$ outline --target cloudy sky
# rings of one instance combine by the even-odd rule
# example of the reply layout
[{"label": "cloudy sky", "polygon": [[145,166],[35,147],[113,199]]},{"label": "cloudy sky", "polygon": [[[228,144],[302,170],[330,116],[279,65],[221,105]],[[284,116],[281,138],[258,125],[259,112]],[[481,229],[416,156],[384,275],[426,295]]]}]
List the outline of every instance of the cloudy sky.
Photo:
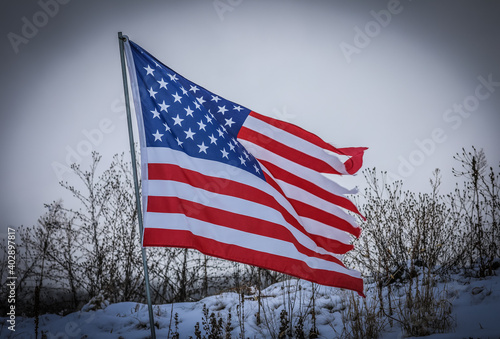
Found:
[{"label": "cloudy sky", "polygon": [[[493,1],[305,1],[289,0],[105,1],[51,0],[25,1],[5,0],[0,5],[1,98],[0,102],[1,180],[0,227],[3,234],[7,226],[32,225],[44,211],[43,204],[61,198],[70,206],[72,199],[58,184],[59,180],[76,181],[67,168],[72,161],[88,167],[91,149],[100,152],[107,163],[114,154],[128,151],[128,142],[117,35],[121,31],[172,68],[191,80],[224,97],[261,113],[289,121],[313,132],[339,147],[368,146],[365,166],[387,171],[395,178],[403,179],[409,189],[424,190],[434,168],[442,168],[446,189],[452,188],[452,156],[464,147],[483,147],[492,165],[499,163],[500,91],[500,22],[500,3]],[[360,174],[351,184],[363,184]]]}]

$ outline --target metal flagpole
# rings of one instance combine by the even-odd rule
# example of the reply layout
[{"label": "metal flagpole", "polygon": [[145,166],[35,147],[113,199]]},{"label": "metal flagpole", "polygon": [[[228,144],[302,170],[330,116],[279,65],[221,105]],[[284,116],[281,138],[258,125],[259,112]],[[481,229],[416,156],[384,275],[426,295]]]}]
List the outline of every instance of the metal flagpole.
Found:
[{"label": "metal flagpole", "polygon": [[133,137],[132,122],[130,108],[130,101],[129,96],[124,53],[124,42],[127,38],[120,31],[118,34],[123,82],[125,99],[127,118],[130,147],[135,188],[136,204],[140,234],[142,257],[145,279],[146,295],[148,304],[148,308],[150,324],[151,338],[156,339],[154,322],[154,318],[150,293],[150,288],[147,264],[146,252],[144,247],[142,245],[143,227],[143,223],[140,199],[139,187],[136,163],[135,147]]}]

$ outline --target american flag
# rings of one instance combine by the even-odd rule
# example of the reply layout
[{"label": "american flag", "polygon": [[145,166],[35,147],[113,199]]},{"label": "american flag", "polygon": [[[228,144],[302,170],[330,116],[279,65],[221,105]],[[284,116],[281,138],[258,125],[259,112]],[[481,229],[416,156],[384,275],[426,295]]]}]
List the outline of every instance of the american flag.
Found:
[{"label": "american flag", "polygon": [[360,215],[358,208],[345,196],[355,191],[345,189],[321,173],[345,175],[353,174],[361,168],[364,148],[335,148],[315,135],[292,124],[262,115],[213,93],[181,76],[133,42],[127,40],[125,48],[135,110],[137,117],[141,149],[142,194],[144,214],[143,246],[166,246],[196,249],[205,254],[274,270],[321,284],[354,290],[363,296],[363,282],[359,272],[346,268],[342,262],[342,255],[352,249],[351,235],[358,237],[360,233],[354,214]]}]

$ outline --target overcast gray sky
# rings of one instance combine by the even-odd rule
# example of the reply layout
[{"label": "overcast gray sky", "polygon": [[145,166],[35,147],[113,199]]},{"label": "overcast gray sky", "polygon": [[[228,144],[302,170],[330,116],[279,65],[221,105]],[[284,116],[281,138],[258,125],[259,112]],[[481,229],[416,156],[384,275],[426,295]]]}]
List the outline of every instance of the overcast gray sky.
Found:
[{"label": "overcast gray sky", "polygon": [[[108,163],[113,154],[128,151],[127,127],[124,118],[123,94],[117,33],[121,31],[166,64],[191,80],[222,96],[263,114],[287,120],[313,132],[339,147],[367,146],[365,167],[376,167],[404,180],[409,189],[424,189],[434,168],[441,168],[448,188],[454,180],[450,172],[453,155],[463,147],[484,148],[492,165],[499,163],[500,91],[500,3],[496,1],[306,1],[205,0],[191,1],[85,1],[51,0],[25,1],[5,0],[0,5],[1,98],[0,103],[1,190],[0,225],[3,234],[7,226],[32,225],[44,211],[43,204],[62,197],[69,206],[72,199],[58,184],[59,180],[76,180],[65,168],[74,160],[88,166],[90,149],[99,151]],[[364,180],[359,175],[352,183],[359,184]]]}]

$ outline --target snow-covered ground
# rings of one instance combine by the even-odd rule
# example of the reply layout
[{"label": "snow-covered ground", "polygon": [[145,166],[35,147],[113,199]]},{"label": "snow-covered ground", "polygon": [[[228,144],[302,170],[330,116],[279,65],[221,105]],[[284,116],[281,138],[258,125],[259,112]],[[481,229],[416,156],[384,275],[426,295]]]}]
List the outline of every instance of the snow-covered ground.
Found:
[{"label": "snow-covered ground", "polygon": [[[158,327],[156,331],[157,338],[166,338],[177,330],[180,338],[195,337],[195,326],[198,321],[202,337],[205,333],[202,320],[204,304],[208,310],[209,315],[213,312],[216,318],[221,318],[224,327],[231,312],[231,338],[238,338],[243,330],[245,338],[274,338],[279,331],[281,311],[284,309],[293,314],[291,321],[296,325],[300,315],[304,315],[304,332],[308,335],[311,325],[311,317],[309,313],[311,309],[312,284],[304,281],[291,280],[270,286],[261,292],[260,325],[255,314],[259,311],[257,300],[258,294],[248,293],[242,302],[239,294],[230,292],[208,297],[198,302],[189,302],[154,306],[155,321]],[[87,304],[82,310],[65,316],[51,315],[40,316],[40,330],[46,334],[46,338],[147,338],[149,334],[149,322],[147,306],[133,302],[112,304],[96,301],[92,304]],[[427,336],[433,339],[456,338],[500,338],[500,277],[496,276],[483,279],[474,279],[455,275],[452,279],[437,287],[446,291],[447,298],[453,305],[452,315],[456,322],[456,326],[452,332]],[[344,300],[348,294],[337,289],[315,285],[315,295],[316,323],[320,338],[332,338],[339,337],[344,329],[342,313],[345,308]],[[14,332],[8,329],[7,318],[1,318],[0,338],[34,338],[34,319],[17,317]],[[402,329],[396,326],[387,328],[382,335],[383,339],[403,338]],[[176,327],[174,316],[177,312],[179,321]],[[93,310],[96,303],[101,305]],[[369,288],[367,298],[371,297]]]}]

